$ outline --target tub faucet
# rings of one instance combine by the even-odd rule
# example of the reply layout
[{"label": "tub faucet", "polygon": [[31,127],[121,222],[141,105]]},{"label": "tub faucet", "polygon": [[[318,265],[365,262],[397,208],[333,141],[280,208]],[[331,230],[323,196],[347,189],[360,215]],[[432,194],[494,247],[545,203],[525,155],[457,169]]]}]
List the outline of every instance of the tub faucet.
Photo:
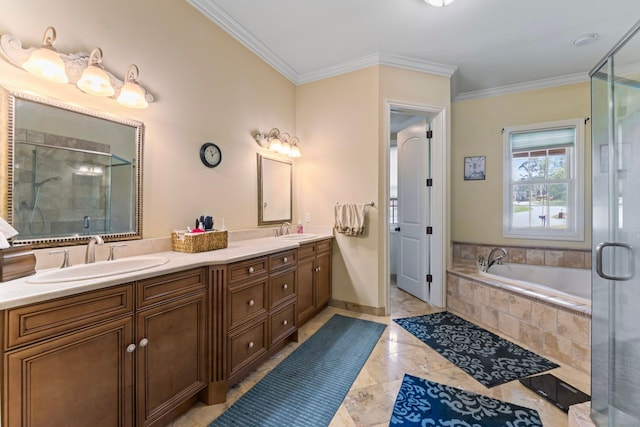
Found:
[{"label": "tub faucet", "polygon": [[85,263],[95,263],[95,244],[100,245],[104,244],[104,240],[100,236],[97,235],[90,237],[87,246],[85,259]]},{"label": "tub faucet", "polygon": [[[503,259],[505,258],[507,254],[506,250],[502,248],[496,247],[491,250],[487,259],[486,266],[487,267],[483,270],[486,272],[492,265],[496,263],[498,264],[502,264]],[[502,254],[498,254],[497,256],[494,256],[496,252],[502,252]]]}]

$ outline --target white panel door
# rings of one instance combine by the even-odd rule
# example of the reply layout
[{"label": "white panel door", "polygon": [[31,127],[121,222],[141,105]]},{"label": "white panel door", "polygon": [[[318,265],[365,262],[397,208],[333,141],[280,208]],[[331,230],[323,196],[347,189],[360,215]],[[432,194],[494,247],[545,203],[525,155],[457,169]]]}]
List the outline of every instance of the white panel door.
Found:
[{"label": "white panel door", "polygon": [[399,258],[397,279],[399,288],[406,291],[424,301],[429,301],[429,292],[426,278],[429,255],[426,231],[429,210],[428,205],[428,196],[426,184],[429,157],[428,142],[426,138],[427,125],[426,118],[419,123],[398,132],[398,194],[399,240]]}]

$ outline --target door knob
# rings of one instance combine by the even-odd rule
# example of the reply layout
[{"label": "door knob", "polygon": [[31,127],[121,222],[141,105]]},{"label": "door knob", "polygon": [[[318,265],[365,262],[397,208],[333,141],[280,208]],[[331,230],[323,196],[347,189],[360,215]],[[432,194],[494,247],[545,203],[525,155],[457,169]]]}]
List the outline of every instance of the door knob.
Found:
[{"label": "door knob", "polygon": [[127,346],[126,351],[129,353],[133,353],[135,351],[136,347],[136,345],[134,344],[129,344],[131,345]]},{"label": "door knob", "polygon": [[140,348],[141,347],[145,347],[147,346],[149,341],[148,340],[147,338],[143,338],[139,343]]}]

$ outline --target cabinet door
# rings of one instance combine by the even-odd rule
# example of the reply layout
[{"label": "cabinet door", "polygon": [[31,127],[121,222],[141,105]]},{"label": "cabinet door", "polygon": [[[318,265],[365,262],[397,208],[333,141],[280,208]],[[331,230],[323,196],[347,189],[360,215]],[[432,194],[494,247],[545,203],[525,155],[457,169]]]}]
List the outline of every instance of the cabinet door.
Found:
[{"label": "cabinet door", "polygon": [[137,426],[148,426],[175,408],[207,385],[206,370],[206,293],[203,292],[137,313],[136,326],[137,335],[136,369]]},{"label": "cabinet door", "polygon": [[318,253],[316,260],[316,309],[320,309],[328,303],[331,298],[331,252],[325,252],[323,253]]},{"label": "cabinet door", "polygon": [[299,259],[298,264],[297,298],[298,310],[298,327],[302,325],[302,324],[315,314],[314,283],[315,267],[314,262],[314,258],[307,258],[305,259]]},{"label": "cabinet door", "polygon": [[128,353],[126,349],[133,341],[133,317],[129,316],[120,319],[5,354],[6,378],[5,390],[7,425],[11,427],[47,427],[51,426],[80,427],[90,426],[96,427],[133,426],[133,398],[132,394],[134,359],[135,353]]}]

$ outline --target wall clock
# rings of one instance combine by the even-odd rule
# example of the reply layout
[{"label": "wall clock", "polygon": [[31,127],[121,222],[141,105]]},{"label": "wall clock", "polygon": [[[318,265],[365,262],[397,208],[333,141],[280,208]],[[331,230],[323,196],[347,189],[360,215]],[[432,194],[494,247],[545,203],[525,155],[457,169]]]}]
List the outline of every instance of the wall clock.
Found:
[{"label": "wall clock", "polygon": [[464,180],[485,180],[485,156],[474,156],[472,157],[465,157],[464,162]]},{"label": "wall clock", "polygon": [[202,145],[200,149],[200,158],[204,165],[210,168],[214,168],[220,164],[222,159],[222,154],[220,149],[217,145],[213,143],[207,142]]}]

